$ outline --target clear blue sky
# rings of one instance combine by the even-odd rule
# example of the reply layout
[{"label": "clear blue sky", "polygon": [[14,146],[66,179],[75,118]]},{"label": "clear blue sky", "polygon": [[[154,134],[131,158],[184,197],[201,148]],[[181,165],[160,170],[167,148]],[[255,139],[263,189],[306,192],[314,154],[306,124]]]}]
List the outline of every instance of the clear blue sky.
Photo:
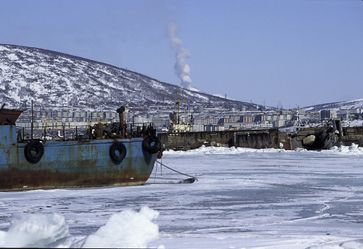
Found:
[{"label": "clear blue sky", "polygon": [[208,93],[225,95],[234,99],[273,106],[281,106],[285,108],[330,102],[363,98],[363,1],[357,0],[174,0],[0,0],[0,43],[14,44],[44,48],[76,55],[130,69],[165,82],[179,85],[180,81],[174,72],[175,52],[169,41],[167,27],[170,22],[174,22],[178,28],[178,36],[182,41],[182,46],[191,52],[191,57],[186,60],[190,67],[193,86]]}]

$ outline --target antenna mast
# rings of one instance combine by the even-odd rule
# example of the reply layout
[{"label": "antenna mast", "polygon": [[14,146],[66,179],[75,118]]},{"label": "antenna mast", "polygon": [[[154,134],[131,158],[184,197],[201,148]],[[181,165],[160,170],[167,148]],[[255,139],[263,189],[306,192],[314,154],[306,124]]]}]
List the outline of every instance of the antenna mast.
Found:
[{"label": "antenna mast", "polygon": [[34,114],[33,103],[33,99],[31,102],[31,140],[33,140],[33,136],[34,122]]}]

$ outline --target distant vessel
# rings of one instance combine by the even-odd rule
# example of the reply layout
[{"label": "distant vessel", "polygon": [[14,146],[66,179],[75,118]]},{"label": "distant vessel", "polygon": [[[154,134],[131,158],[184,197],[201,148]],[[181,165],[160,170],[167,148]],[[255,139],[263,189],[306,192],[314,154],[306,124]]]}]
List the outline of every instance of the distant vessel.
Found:
[{"label": "distant vessel", "polygon": [[61,141],[50,141],[43,139],[33,139],[33,132],[30,138],[26,138],[16,126],[15,123],[22,111],[20,110],[0,109],[0,190],[6,191],[45,188],[78,187],[135,185],[144,184],[148,179],[153,169],[155,162],[161,151],[161,144],[155,133],[155,129],[151,125],[140,128],[135,131],[127,131],[123,118],[124,107],[120,107],[118,111],[120,116],[120,124],[105,127],[101,125],[90,127],[91,132],[82,136],[77,136],[73,139],[67,139],[63,137]]},{"label": "distant vessel", "polygon": [[170,122],[170,128],[166,131],[172,133],[176,133],[191,132],[192,130],[192,126],[194,121],[193,119],[193,115],[190,115],[190,122],[185,120],[183,122],[181,119],[181,113],[180,109],[181,105],[181,92],[178,92],[177,95],[178,98],[175,104],[177,109],[172,113],[169,114]]}]

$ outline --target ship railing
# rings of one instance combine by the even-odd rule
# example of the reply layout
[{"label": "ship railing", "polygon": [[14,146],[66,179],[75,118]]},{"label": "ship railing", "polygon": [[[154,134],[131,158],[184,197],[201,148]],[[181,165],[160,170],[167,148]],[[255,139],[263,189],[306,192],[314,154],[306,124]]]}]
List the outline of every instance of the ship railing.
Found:
[{"label": "ship railing", "polygon": [[17,142],[24,142],[32,140],[53,141],[84,141],[96,139],[125,138],[143,137],[156,135],[156,131],[153,127],[153,123],[131,123],[120,127],[120,123],[117,122],[113,123],[100,123],[84,125],[78,125],[66,124],[51,126],[40,125],[32,128],[31,126],[17,126]]}]

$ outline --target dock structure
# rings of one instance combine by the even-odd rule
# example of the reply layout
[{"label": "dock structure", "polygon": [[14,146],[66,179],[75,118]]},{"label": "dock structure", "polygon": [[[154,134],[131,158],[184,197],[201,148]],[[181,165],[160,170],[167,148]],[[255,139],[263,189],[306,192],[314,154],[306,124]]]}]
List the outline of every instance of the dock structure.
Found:
[{"label": "dock structure", "polygon": [[262,130],[224,131],[212,131],[194,132],[172,133],[161,133],[158,135],[160,140],[162,144],[164,144],[166,149],[181,150],[185,150],[194,149],[199,147],[203,145],[208,146],[221,146],[255,148],[279,148],[278,137],[278,129],[264,129]]},{"label": "dock structure", "polygon": [[324,145],[324,141],[317,141],[323,144],[319,147],[318,145],[316,149],[327,149],[332,146],[357,144],[359,146],[363,146],[363,127],[343,127],[339,133],[334,130],[331,132],[328,127],[319,127],[311,128],[302,128],[294,133],[288,133],[277,128],[265,129],[257,129],[230,131],[212,131],[194,132],[172,133],[159,133],[158,136],[162,144],[165,144],[165,149],[181,150],[188,150],[197,148],[203,145],[208,146],[230,146],[259,149],[268,148],[280,148],[288,150],[294,150],[298,148],[305,148],[309,149],[310,147],[304,144],[304,139],[311,135],[316,136],[316,139],[322,139],[323,136],[317,136],[320,134],[326,134],[323,139],[328,139],[328,134],[336,134],[336,140],[332,141],[329,140],[330,143]]}]

